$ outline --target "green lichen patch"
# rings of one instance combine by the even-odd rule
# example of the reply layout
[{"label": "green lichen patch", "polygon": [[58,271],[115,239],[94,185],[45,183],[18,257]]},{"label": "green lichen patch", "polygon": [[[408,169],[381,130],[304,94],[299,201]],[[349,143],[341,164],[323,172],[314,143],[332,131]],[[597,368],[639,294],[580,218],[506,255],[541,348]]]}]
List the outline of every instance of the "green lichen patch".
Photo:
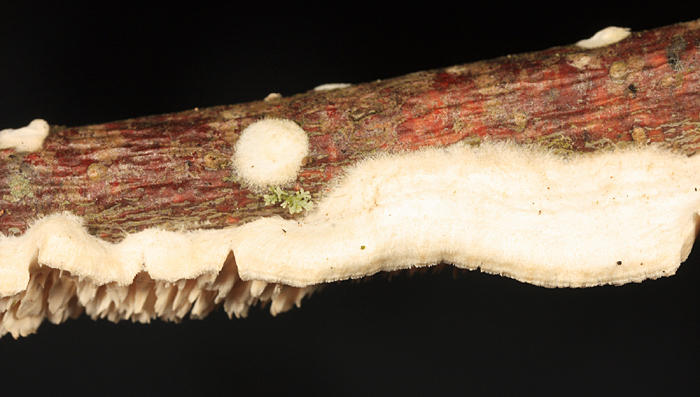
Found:
[{"label": "green lichen patch", "polygon": [[287,208],[290,214],[300,213],[304,210],[310,210],[312,207],[311,196],[309,192],[303,190],[303,188],[295,192],[288,192],[283,190],[279,187],[270,187],[270,194],[265,194],[263,197],[265,201],[265,205],[273,205],[279,203],[282,208]]},{"label": "green lichen patch", "polygon": [[569,154],[575,150],[574,143],[571,137],[561,132],[545,135],[536,138],[534,142],[538,145],[546,148],[557,154],[564,155]]},{"label": "green lichen patch", "polygon": [[16,174],[9,178],[8,185],[10,189],[10,194],[4,195],[3,199],[4,199],[10,202],[17,202],[26,197],[35,197],[31,187],[30,181],[21,174]]}]

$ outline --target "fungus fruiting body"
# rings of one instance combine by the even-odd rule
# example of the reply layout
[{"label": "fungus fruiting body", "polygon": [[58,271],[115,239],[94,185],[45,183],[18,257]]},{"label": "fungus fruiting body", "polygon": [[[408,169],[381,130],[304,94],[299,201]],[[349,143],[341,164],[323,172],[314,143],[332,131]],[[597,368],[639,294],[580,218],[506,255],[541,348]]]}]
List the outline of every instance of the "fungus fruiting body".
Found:
[{"label": "fungus fruiting body", "polygon": [[345,88],[351,86],[351,84],[347,83],[326,83],[315,87],[313,91],[327,91]]},{"label": "fungus fruiting body", "polygon": [[628,37],[631,33],[629,28],[610,26],[597,32],[590,38],[578,41],[576,45],[585,49],[592,49],[607,46],[618,42]]},{"label": "fungus fruiting body", "polygon": [[294,180],[299,172],[303,160],[309,153],[309,141],[306,132],[294,122],[290,120],[269,118],[258,121],[251,124],[243,130],[235,146],[235,152],[232,159],[235,172],[245,183],[254,188],[260,189],[274,185],[283,185]]},{"label": "fungus fruiting body", "polygon": [[264,99],[265,102],[268,102],[277,100],[283,97],[282,96],[280,93],[269,93]]},{"label": "fungus fruiting body", "polygon": [[49,125],[44,119],[35,119],[26,126],[16,129],[6,129],[0,130],[0,149],[12,148],[19,152],[33,152],[39,150],[42,146],[45,139],[49,133]]},{"label": "fungus fruiting body", "polygon": [[[697,35],[698,21],[626,37],[627,30],[613,27],[575,45],[421,73],[326,92],[329,86],[286,98],[274,96],[262,101],[69,129],[55,128],[48,143],[28,144],[23,138],[35,134],[42,143],[48,127],[2,131],[2,191],[0,249],[0,335],[22,336],[33,332],[45,319],[57,323],[84,313],[94,318],[148,322],[156,318],[177,321],[188,315],[198,319],[220,306],[231,316],[245,316],[250,306],[267,302],[273,315],[291,308],[321,284],[439,263],[496,274],[547,287],[582,287],[633,282],[672,275],[689,254],[700,226],[700,158],[697,154],[696,47],[689,44]],[[269,118],[253,122],[268,114],[298,121]],[[14,154],[41,148],[40,153]]]},{"label": "fungus fruiting body", "polygon": [[33,332],[45,318],[57,323],[84,311],[92,317],[147,322],[154,318],[178,320],[187,315],[199,318],[221,304],[229,315],[244,316],[251,304],[270,301],[273,314],[289,309],[321,283],[366,276],[379,272],[446,262],[462,268],[504,275],[526,282],[551,287],[619,284],[672,274],[689,253],[697,231],[700,207],[699,179],[700,159],[649,147],[561,157],[545,150],[513,144],[483,144],[477,148],[463,145],[404,153],[376,155],[348,168],[335,185],[310,212],[295,220],[269,216],[225,229],[176,232],[154,228],[128,235],[120,243],[110,243],[89,234],[78,217],[64,212],[39,219],[22,236],[0,236],[0,332],[19,336]]}]

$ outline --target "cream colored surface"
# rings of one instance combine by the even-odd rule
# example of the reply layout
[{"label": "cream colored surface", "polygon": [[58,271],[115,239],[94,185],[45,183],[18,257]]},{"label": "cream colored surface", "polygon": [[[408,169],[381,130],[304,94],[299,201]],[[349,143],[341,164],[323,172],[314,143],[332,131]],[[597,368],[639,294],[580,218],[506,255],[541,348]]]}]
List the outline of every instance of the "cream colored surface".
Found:
[{"label": "cream colored surface", "polygon": [[611,26],[597,32],[591,37],[587,39],[578,41],[576,45],[582,48],[589,49],[604,47],[618,42],[626,38],[631,34],[629,28],[626,28]]},{"label": "cream colored surface", "polygon": [[279,93],[269,93],[264,99],[265,102],[268,102],[276,100],[282,98],[282,95]]},{"label": "cream colored surface", "polygon": [[56,324],[85,313],[93,319],[104,318],[114,322],[124,319],[145,323],[157,318],[168,321],[180,321],[189,314],[191,318],[202,318],[218,306],[222,306],[228,316],[245,317],[252,305],[270,303],[270,312],[274,315],[299,305],[303,297],[313,292],[314,287],[297,288],[278,284],[271,284],[261,281],[246,281],[240,279],[232,256],[228,256],[217,273],[208,273],[192,279],[181,279],[174,282],[153,279],[146,273],[138,273],[129,285],[121,285],[114,282],[100,284],[91,278],[76,276],[68,272],[45,266],[33,266],[26,289],[14,295],[0,297],[0,337],[8,332],[15,338],[33,333],[45,319]]},{"label": "cream colored surface", "polygon": [[313,91],[326,91],[344,88],[349,87],[352,85],[348,83],[326,83],[315,87]]},{"label": "cream colored surface", "polygon": [[50,126],[44,119],[35,119],[26,126],[18,129],[6,129],[0,130],[0,149],[12,148],[19,152],[33,152],[39,150],[42,146],[45,139],[49,133]]},{"label": "cream colored surface", "polygon": [[[306,217],[291,221],[276,217],[262,218],[238,227],[177,233],[153,229],[130,235],[116,245],[89,235],[78,218],[64,212],[40,219],[22,236],[0,237],[0,294],[7,303],[22,296],[41,296],[42,286],[33,285],[31,279],[43,271],[69,272],[72,278],[95,288],[108,284],[117,298],[88,310],[91,298],[73,300],[91,315],[138,319],[164,315],[166,309],[132,313],[128,297],[136,279],[147,278],[155,300],[176,293],[162,288],[194,279],[208,297],[201,305],[208,308],[229,295],[217,292],[218,301],[212,298],[215,280],[222,277],[224,264],[235,267],[236,279],[244,283],[247,296],[261,295],[268,285],[285,299],[272,306],[278,311],[300,300],[314,284],[370,275],[377,272],[448,262],[459,267],[500,274],[538,285],[563,287],[619,284],[672,274],[690,252],[700,221],[700,156],[689,157],[647,147],[563,158],[545,151],[508,144],[485,144],[476,148],[458,145],[445,149],[433,148],[411,153],[380,155],[352,166]],[[37,327],[41,319],[49,315],[51,293],[42,307],[17,312],[23,304],[0,303],[0,313],[7,310],[0,324],[7,331],[22,334]],[[66,308],[72,298],[63,296],[53,306]],[[253,301],[231,298],[243,311]],[[172,311],[186,315],[181,302]]]},{"label": "cream colored surface", "polygon": [[291,120],[270,118],[261,120],[253,123],[244,129],[235,146],[235,152],[232,159],[235,172],[249,186],[260,189],[274,185],[281,185],[294,181],[300,169],[303,158],[308,155],[309,147],[308,137],[305,131]]}]

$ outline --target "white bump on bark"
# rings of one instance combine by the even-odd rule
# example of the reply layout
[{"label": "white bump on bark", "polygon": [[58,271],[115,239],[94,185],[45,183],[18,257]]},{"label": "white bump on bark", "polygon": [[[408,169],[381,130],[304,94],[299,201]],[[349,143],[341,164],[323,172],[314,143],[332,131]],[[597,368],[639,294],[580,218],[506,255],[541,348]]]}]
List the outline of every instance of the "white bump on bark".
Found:
[{"label": "white bump on bark", "polygon": [[344,88],[351,86],[351,84],[347,83],[327,83],[315,87],[313,91],[326,91]]},{"label": "white bump on bark", "polygon": [[616,43],[628,37],[631,33],[629,28],[611,26],[597,32],[591,37],[587,39],[578,41],[576,45],[582,48],[589,49],[602,47]]},{"label": "white bump on bark", "polygon": [[6,129],[0,130],[0,149],[12,148],[19,152],[33,152],[41,149],[43,143],[49,132],[49,125],[44,119],[35,119],[25,127],[14,129]]},{"label": "white bump on bark", "polygon": [[263,119],[252,124],[244,129],[236,144],[235,151],[232,159],[234,168],[239,177],[250,186],[256,188],[263,188],[269,186],[286,184],[295,180],[302,164],[302,160],[309,154],[309,141],[306,132],[293,121],[284,119]]},{"label": "white bump on bark", "polygon": [[282,95],[279,93],[274,92],[267,95],[264,99],[265,102],[267,102],[282,98]]}]

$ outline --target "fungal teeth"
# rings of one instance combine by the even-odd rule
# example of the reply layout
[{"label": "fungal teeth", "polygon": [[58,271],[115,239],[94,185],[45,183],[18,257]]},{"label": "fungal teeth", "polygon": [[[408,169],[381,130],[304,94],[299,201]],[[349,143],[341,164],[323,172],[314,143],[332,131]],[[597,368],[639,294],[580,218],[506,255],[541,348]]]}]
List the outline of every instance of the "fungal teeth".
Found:
[{"label": "fungal teeth", "polygon": [[192,303],[186,301],[181,305],[177,307],[176,306],[175,315],[179,322],[179,320],[183,319],[190,310],[192,306]]},{"label": "fungal teeth", "polygon": [[271,298],[273,300],[279,296],[282,292],[284,288],[283,289],[283,285],[279,284],[274,284],[274,288],[272,289]]},{"label": "fungal teeth", "polygon": [[66,320],[68,318],[69,312],[67,311],[62,308],[58,310],[53,312],[50,311],[46,313],[46,317],[51,323],[55,324],[59,324]]},{"label": "fungal teeth", "polygon": [[111,283],[107,285],[106,292],[108,299],[116,304],[125,301],[128,294],[128,286],[120,286],[115,283]]},{"label": "fungal teeth", "polygon": [[117,322],[120,319],[118,311],[114,310],[114,303],[111,303],[109,307],[113,309],[111,310],[110,310],[106,313],[106,317],[109,321],[113,322]]},{"label": "fungal teeth", "polygon": [[43,288],[48,272],[42,271],[34,274],[30,279],[27,289],[24,294],[16,311],[17,318],[41,316],[44,304],[43,295]]},{"label": "fungal teeth", "polygon": [[166,317],[166,312],[171,310],[172,302],[175,296],[176,291],[176,287],[169,283],[163,282],[156,282],[156,286],[155,291],[156,299],[154,307],[155,312],[159,316]]},{"label": "fungal teeth", "polygon": [[33,333],[43,320],[43,316],[27,317],[18,318],[12,315],[5,315],[3,319],[4,325],[7,331],[9,331],[14,338],[23,337]]},{"label": "fungal teeth", "polygon": [[287,286],[283,288],[279,287],[277,295],[273,294],[272,302],[270,307],[270,311],[273,316],[285,311],[291,308],[297,295],[299,291],[299,288]]},{"label": "fungal teeth", "polygon": [[190,314],[191,318],[203,318],[213,310],[215,306],[213,296],[214,298],[215,291],[203,291],[199,296],[195,302],[193,306]]},{"label": "fungal teeth", "polygon": [[[143,313],[149,316],[149,318],[155,318],[156,316],[155,307],[155,303],[157,298],[155,294],[155,288],[150,288],[142,309],[141,313]],[[155,283],[151,284],[155,286]]]},{"label": "fungal teeth", "polygon": [[196,287],[199,289],[212,289],[212,285],[218,277],[219,273],[206,273],[201,275],[195,280],[196,282]]},{"label": "fungal teeth", "polygon": [[236,284],[231,291],[229,295],[224,302],[224,309],[230,319],[234,315],[238,318],[247,316],[249,304],[249,300],[251,296],[250,291],[250,287],[251,281],[244,281]]},{"label": "fungal teeth", "polygon": [[94,306],[92,311],[94,315],[100,318],[104,318],[109,308],[109,306],[112,302],[109,298],[107,289],[109,288],[105,285],[99,287],[94,301]]},{"label": "fungal teeth", "polygon": [[78,299],[81,304],[85,306],[92,300],[93,300],[97,292],[97,285],[87,280],[83,279],[78,282],[77,289],[77,293]]},{"label": "fungal teeth", "polygon": [[179,319],[183,318],[185,314],[189,311],[192,303],[188,299],[189,294],[195,286],[196,282],[195,280],[179,280],[177,286],[177,292],[172,305],[175,316]]},{"label": "fungal teeth", "polygon": [[236,274],[232,274],[223,279],[222,279],[220,283],[216,282],[214,286],[217,293],[214,298],[214,303],[218,304],[219,303],[224,300],[227,295],[228,295],[235,284],[238,278]]},{"label": "fungal teeth", "polygon": [[18,318],[34,316],[38,316],[42,314],[43,303],[40,297],[33,296],[31,297],[26,297],[23,299],[16,312],[16,315]]},{"label": "fungal teeth", "polygon": [[257,297],[260,302],[265,302],[270,301],[274,292],[276,285],[277,284],[268,284],[261,294]]},{"label": "fungal teeth", "polygon": [[198,298],[199,297],[203,290],[199,285],[199,283],[196,283],[187,296],[187,301],[190,303],[194,303]]},{"label": "fungal teeth", "polygon": [[78,278],[65,271],[39,267],[32,270],[26,291],[10,296],[0,297],[0,336],[9,333],[15,338],[33,333],[44,318],[57,325],[71,318],[76,318],[84,312],[93,319],[104,318],[114,322],[125,319],[146,324],[156,317],[171,321],[179,321],[189,314],[192,319],[203,318],[221,304],[228,316],[246,317],[252,304],[271,301],[270,312],[275,315],[290,308],[295,303],[299,302],[309,288],[297,288],[259,280],[245,281],[240,280],[234,258],[230,253],[220,272],[205,274],[195,279],[181,279],[174,283],[152,279],[146,272],[137,274],[130,285],[120,285],[115,282],[98,285],[88,278]]},{"label": "fungal teeth", "polygon": [[297,308],[301,306],[301,302],[304,297],[311,294],[314,291],[315,287],[307,287],[305,288],[297,288],[297,292],[294,296],[293,300],[294,304]]},{"label": "fungal teeth", "polygon": [[213,283],[212,288],[218,291],[214,299],[214,303],[218,304],[228,295],[232,288],[239,278],[233,253],[229,251],[229,254],[219,274]]},{"label": "fungal teeth", "polygon": [[143,281],[139,280],[134,282],[133,287],[133,309],[135,313],[139,313],[144,310],[144,306],[149,295],[153,287],[154,282]]},{"label": "fungal teeth", "polygon": [[136,313],[131,317],[132,321],[134,321],[145,324],[150,323],[151,317],[150,315],[144,312],[140,312],[142,313]]},{"label": "fungal teeth", "polygon": [[2,316],[5,311],[7,311],[10,306],[12,302],[13,297],[10,296],[6,297],[0,298],[0,325],[2,322]]},{"label": "fungal teeth", "polygon": [[[74,295],[76,291],[76,286],[74,281],[66,277],[58,277],[56,281],[53,284],[49,291],[48,302],[48,309],[50,313],[56,313],[63,308],[66,304]],[[59,323],[66,319],[65,318],[57,322]]]},{"label": "fungal teeth", "polygon": [[257,280],[253,280],[250,285],[250,294],[251,296],[256,298],[260,297],[267,286],[267,283],[263,281]]},{"label": "fungal teeth", "polygon": [[83,312],[85,307],[81,305],[78,301],[77,297],[75,296],[68,302],[67,306],[67,310],[69,318],[74,319],[78,318]]}]

